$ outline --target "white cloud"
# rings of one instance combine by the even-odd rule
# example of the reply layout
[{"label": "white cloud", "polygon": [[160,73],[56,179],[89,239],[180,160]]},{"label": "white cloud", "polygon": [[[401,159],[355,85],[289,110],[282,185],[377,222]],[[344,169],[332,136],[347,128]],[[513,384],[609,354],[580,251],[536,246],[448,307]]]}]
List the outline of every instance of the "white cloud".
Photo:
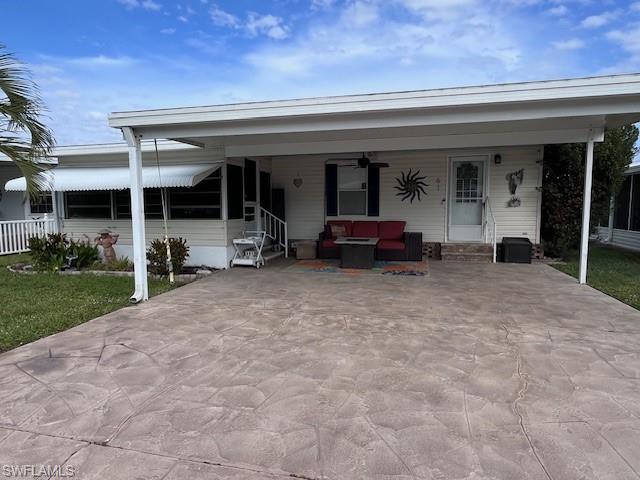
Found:
[{"label": "white cloud", "polygon": [[378,6],[372,3],[358,0],[347,6],[342,15],[344,20],[348,23],[358,26],[364,26],[375,22],[379,19]]},{"label": "white cloud", "polygon": [[617,43],[626,51],[636,56],[640,56],[640,25],[637,25],[624,31],[620,30],[614,30],[607,33],[607,38],[612,41]]},{"label": "white cloud", "polygon": [[335,1],[336,0],[312,0],[311,2],[311,6],[312,10],[325,10],[330,8],[334,5]]},{"label": "white cloud", "polygon": [[125,6],[129,9],[138,8],[140,7],[146,10],[153,11],[157,11],[161,10],[162,6],[158,3],[152,0],[116,0],[120,3]]},{"label": "white cloud", "polygon": [[[387,17],[373,28],[368,24],[355,25],[352,16],[343,13],[338,22],[327,23],[319,22],[311,25],[307,32],[280,46],[263,46],[245,56],[247,62],[267,75],[323,77],[332,69],[337,79],[359,65],[375,76],[394,71],[393,65],[411,66],[421,73],[415,79],[416,83],[424,82],[435,74],[434,70],[438,68],[457,70],[462,67],[484,71],[486,64],[503,73],[519,67],[522,51],[503,26],[500,16],[475,12],[467,17],[464,27],[443,17],[436,17],[429,20],[415,20],[393,21]],[[345,13],[350,11],[352,4],[346,8]]]},{"label": "white cloud", "polygon": [[62,59],[63,62],[73,66],[91,68],[119,68],[131,66],[135,62],[131,57],[125,56],[111,57],[103,55],[96,55],[98,56],[81,57]]},{"label": "white cloud", "polygon": [[547,14],[548,13],[554,16],[562,16],[566,15],[569,11],[569,10],[566,6],[561,4],[555,7],[553,7],[547,10]]},{"label": "white cloud", "polygon": [[161,29],[160,32],[161,33],[165,35],[171,35],[175,33],[177,29],[173,28],[163,28],[165,29]]},{"label": "white cloud", "polygon": [[245,28],[249,35],[254,37],[263,34],[274,39],[285,39],[288,35],[288,27],[283,22],[282,18],[270,14],[264,15],[260,15],[250,11]]},{"label": "white cloud", "polygon": [[119,3],[127,7],[128,8],[135,8],[140,6],[138,0],[117,0],[118,2]]},{"label": "white cloud", "polygon": [[575,50],[579,49],[584,48],[585,44],[581,39],[575,38],[562,41],[556,41],[551,43],[556,49],[561,50]]},{"label": "white cloud", "polygon": [[181,15],[177,17],[178,20],[183,23],[187,23],[188,22],[188,18],[186,16],[182,15]]},{"label": "white cloud", "polygon": [[617,11],[612,11],[604,12],[598,15],[594,15],[587,17],[581,22],[581,26],[585,28],[591,28],[589,29],[599,28],[608,24],[619,16],[620,12],[616,10]]},{"label": "white cloud", "polygon": [[414,10],[442,9],[457,8],[471,5],[477,3],[477,0],[400,0],[407,8]]},{"label": "white cloud", "polygon": [[630,6],[630,10],[634,12],[640,12],[640,1],[639,1],[632,3]]},{"label": "white cloud", "polygon": [[141,2],[141,6],[146,10],[159,11],[162,7],[161,5],[157,3],[152,0],[145,0]]},{"label": "white cloud", "polygon": [[237,27],[239,23],[238,18],[234,15],[227,12],[223,10],[214,3],[209,10],[209,15],[213,23],[218,26]]}]

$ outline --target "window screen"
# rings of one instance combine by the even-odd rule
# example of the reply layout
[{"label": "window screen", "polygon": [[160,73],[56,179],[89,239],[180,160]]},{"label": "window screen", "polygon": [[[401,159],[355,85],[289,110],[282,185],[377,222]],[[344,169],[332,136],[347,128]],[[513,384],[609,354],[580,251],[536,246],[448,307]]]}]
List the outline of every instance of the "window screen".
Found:
[{"label": "window screen", "polygon": [[64,196],[65,200],[66,214],[66,218],[85,218],[108,219],[112,219],[111,191],[80,191],[78,192],[65,192]]},{"label": "window screen", "polygon": [[214,219],[221,219],[221,180],[220,169],[210,175],[195,186],[191,187],[170,188],[168,190],[170,218],[175,219],[201,219],[205,218]]},{"label": "window screen", "polygon": [[[144,189],[144,197],[145,217],[151,219],[162,219],[163,217],[161,195],[161,189]],[[131,208],[130,189],[116,191],[114,193],[114,202],[115,218],[120,219],[131,219]]]}]

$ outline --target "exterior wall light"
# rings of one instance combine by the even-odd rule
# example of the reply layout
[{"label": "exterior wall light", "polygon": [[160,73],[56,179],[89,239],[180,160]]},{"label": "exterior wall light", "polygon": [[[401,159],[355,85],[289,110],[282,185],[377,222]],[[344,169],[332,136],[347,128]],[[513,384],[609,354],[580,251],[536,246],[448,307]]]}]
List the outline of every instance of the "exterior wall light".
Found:
[{"label": "exterior wall light", "polygon": [[499,154],[495,154],[494,157],[494,162],[496,165],[500,165],[502,162],[502,156]]}]

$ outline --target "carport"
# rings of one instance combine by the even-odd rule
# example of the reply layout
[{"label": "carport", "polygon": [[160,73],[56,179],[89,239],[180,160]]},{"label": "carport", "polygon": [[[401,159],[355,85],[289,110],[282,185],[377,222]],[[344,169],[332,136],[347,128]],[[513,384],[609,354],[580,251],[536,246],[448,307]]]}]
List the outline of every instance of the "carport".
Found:
[{"label": "carport", "polygon": [[131,198],[136,289],[132,298],[136,301],[147,300],[141,139],[170,139],[213,150],[223,150],[226,157],[314,154],[349,152],[479,148],[495,146],[536,145],[585,142],[586,148],[580,269],[579,283],[586,284],[594,142],[602,142],[606,128],[640,121],[640,74],[431,90],[303,99],[112,113],[109,118],[110,126],[121,129],[129,147],[129,165],[131,176]]}]

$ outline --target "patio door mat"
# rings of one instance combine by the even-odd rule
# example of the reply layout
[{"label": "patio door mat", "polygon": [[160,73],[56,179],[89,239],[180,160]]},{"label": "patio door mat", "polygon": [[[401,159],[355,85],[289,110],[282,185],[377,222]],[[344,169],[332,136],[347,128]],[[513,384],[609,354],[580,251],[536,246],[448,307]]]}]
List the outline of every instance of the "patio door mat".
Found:
[{"label": "patio door mat", "polygon": [[366,275],[408,276],[418,276],[422,277],[427,275],[428,271],[427,263],[426,259],[422,261],[375,261],[373,269],[358,269],[340,268],[340,260],[336,259],[315,259],[311,260],[297,260],[291,265],[284,269],[284,271],[296,273],[323,273],[340,274],[353,276]]}]

